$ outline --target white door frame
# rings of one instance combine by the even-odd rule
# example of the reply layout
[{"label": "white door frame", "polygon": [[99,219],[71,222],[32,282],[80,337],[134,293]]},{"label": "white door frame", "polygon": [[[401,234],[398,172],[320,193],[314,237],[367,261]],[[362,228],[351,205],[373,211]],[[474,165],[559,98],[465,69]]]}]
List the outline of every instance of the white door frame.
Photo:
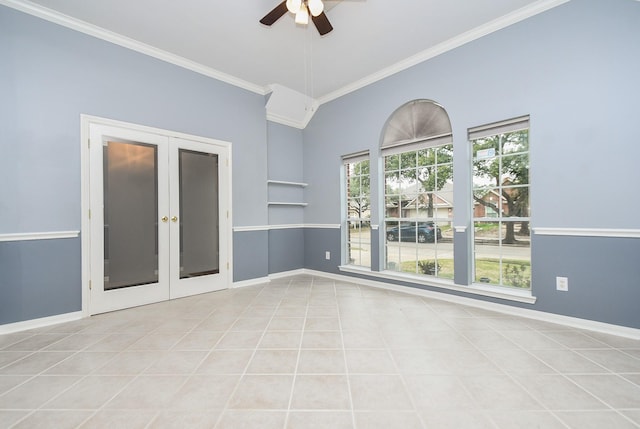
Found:
[{"label": "white door frame", "polygon": [[[220,270],[227,270],[227,288],[231,286],[233,277],[232,203],[232,145],[228,142],[166,130],[82,114],[81,119],[81,264],[81,276],[82,284],[81,291],[82,313],[83,317],[90,317],[90,308],[91,250],[90,193],[91,181],[89,141],[90,137],[90,126],[93,124],[117,127],[135,131],[161,135],[166,137],[207,143],[223,147],[228,154],[227,159],[221,159],[220,162],[225,162],[227,166],[228,180],[224,189],[220,189],[221,204],[227,204],[227,227],[220,230],[221,244],[226,242],[226,248],[227,260],[220,260]],[[221,186],[225,185],[221,182]]]}]

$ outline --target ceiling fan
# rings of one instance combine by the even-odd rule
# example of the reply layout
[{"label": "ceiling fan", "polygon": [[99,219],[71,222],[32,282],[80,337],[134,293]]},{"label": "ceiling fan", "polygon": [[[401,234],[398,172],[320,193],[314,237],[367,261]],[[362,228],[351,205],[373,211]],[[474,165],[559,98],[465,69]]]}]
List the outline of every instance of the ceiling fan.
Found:
[{"label": "ceiling fan", "polygon": [[312,20],[320,35],[324,35],[333,30],[332,26],[324,12],[324,5],[322,0],[284,0],[260,20],[262,24],[270,26],[289,11],[295,15],[295,23],[304,25],[308,24],[310,14]]}]

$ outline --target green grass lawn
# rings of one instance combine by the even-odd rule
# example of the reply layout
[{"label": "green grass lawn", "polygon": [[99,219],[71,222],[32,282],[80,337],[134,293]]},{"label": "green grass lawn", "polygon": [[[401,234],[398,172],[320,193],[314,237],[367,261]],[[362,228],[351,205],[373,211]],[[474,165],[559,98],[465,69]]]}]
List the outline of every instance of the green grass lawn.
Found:
[{"label": "green grass lawn", "polygon": [[[454,274],[453,259],[439,259],[438,262],[440,266],[437,275],[438,278],[454,279]],[[423,274],[420,270],[420,267],[416,265],[416,261],[406,261],[401,263],[401,267],[400,268],[402,272]]]},{"label": "green grass lawn", "polygon": [[[503,271],[503,285],[524,288],[530,288],[531,270],[529,261],[503,259],[502,263]],[[485,283],[497,285],[500,281],[500,264],[498,259],[488,259],[476,260],[476,271],[474,281],[478,283]],[[438,262],[440,266],[436,277],[440,278],[453,279],[454,270],[452,259],[439,259]],[[423,274],[415,261],[406,261],[401,264],[400,270],[403,272],[418,274]],[[483,281],[480,279],[489,279]]]},{"label": "green grass lawn", "polygon": [[[524,288],[530,288],[531,280],[531,269],[529,261],[502,259],[503,277],[502,285]],[[500,264],[498,259],[485,259],[477,260],[475,265],[476,269],[475,278],[475,282],[482,282],[492,284],[499,284],[500,276]],[[481,281],[482,278],[490,280],[488,281]]]}]

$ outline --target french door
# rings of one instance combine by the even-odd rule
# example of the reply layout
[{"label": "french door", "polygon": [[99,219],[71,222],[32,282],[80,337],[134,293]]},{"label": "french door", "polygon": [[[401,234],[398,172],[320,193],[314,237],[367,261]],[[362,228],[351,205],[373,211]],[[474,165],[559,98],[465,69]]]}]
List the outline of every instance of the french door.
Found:
[{"label": "french door", "polygon": [[94,314],[228,288],[229,279],[229,249],[230,231],[228,215],[230,179],[228,163],[229,147],[223,142],[183,138],[144,130],[101,124],[91,123],[89,127],[90,199],[90,292],[89,313]]}]

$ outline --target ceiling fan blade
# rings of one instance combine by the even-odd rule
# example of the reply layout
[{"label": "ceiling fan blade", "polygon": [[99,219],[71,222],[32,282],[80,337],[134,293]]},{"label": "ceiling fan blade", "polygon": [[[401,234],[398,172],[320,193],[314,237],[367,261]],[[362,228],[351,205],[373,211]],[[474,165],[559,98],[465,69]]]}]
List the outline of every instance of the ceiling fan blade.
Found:
[{"label": "ceiling fan blade", "polygon": [[323,11],[320,15],[316,16],[312,16],[312,20],[318,31],[320,35],[324,35],[332,31],[333,28],[326,15]]},{"label": "ceiling fan blade", "polygon": [[261,23],[265,25],[270,26],[274,23],[288,11],[286,4],[286,0],[277,6],[260,20],[260,24]]}]

